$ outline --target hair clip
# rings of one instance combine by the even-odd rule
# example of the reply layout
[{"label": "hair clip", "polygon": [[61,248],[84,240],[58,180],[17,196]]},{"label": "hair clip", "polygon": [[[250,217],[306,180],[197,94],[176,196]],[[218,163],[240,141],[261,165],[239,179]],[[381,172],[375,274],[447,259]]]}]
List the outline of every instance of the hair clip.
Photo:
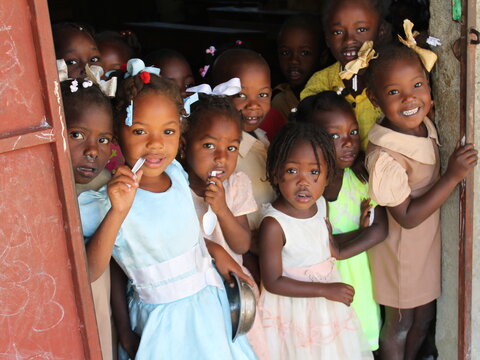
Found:
[{"label": "hair clip", "polygon": [[125,125],[130,126],[132,126],[133,122],[133,98],[130,103],[126,108],[127,115],[125,119]]},{"label": "hair clip", "polygon": [[141,72],[139,76],[143,82],[145,84],[149,84],[151,80],[150,73],[145,71],[144,71],[142,72]]},{"label": "hair clip", "polygon": [[93,82],[90,80],[84,80],[82,83],[83,88],[87,88],[93,86]]},{"label": "hair clip", "polygon": [[210,66],[211,65],[205,65],[205,66],[199,69],[199,73],[203,78],[205,77]]},{"label": "hair clip", "polygon": [[292,107],[294,108],[291,108],[290,112],[292,113],[296,113],[297,112],[297,108],[296,107]]},{"label": "hair clip", "polygon": [[206,55],[207,54],[211,54],[211,56],[215,56],[214,55],[216,51],[216,48],[214,46],[210,46],[209,48],[205,50]]},{"label": "hair clip", "polygon": [[440,39],[437,38],[432,36],[429,36],[426,41],[426,43],[432,46],[437,47],[435,46],[440,46],[442,45]]},{"label": "hair clip", "polygon": [[74,92],[78,91],[78,82],[77,80],[73,80],[70,86],[70,90],[72,93],[76,93]]},{"label": "hair clip", "polygon": [[344,89],[343,87],[339,87],[337,91],[336,92],[337,95],[342,95],[342,93]]},{"label": "hair clip", "polygon": [[243,41],[241,40],[236,40],[235,44],[238,46],[242,45],[243,43]]}]

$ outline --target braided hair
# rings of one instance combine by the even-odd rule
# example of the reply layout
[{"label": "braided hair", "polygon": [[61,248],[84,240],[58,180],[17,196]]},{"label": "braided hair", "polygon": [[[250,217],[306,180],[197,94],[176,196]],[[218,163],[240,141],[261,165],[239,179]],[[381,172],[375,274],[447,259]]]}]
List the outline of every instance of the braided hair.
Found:
[{"label": "braided hair", "polygon": [[191,105],[191,114],[186,119],[186,125],[184,128],[184,136],[188,139],[191,134],[197,129],[198,125],[208,120],[208,116],[220,114],[234,120],[238,124],[238,128],[241,129],[241,121],[239,113],[228,99],[228,98],[224,96],[206,95],[208,94],[198,93],[199,100]]},{"label": "braided hair", "polygon": [[279,193],[279,187],[275,180],[283,177],[283,168],[289,155],[294,147],[301,142],[310,142],[317,162],[320,168],[320,160],[318,150],[319,148],[322,152],[327,165],[327,178],[330,178],[334,172],[335,166],[335,149],[331,137],[321,128],[310,123],[289,122],[281,130],[274,139],[268,150],[266,166],[267,175],[267,179],[271,184],[277,193]]}]

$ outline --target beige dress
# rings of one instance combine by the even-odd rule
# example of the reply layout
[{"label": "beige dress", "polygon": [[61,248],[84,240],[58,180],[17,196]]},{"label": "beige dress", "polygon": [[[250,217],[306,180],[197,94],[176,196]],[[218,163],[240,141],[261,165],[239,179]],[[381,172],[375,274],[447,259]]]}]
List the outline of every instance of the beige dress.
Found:
[{"label": "beige dress", "polygon": [[438,179],[440,165],[437,132],[432,122],[426,117],[424,121],[428,131],[428,136],[424,138],[400,133],[377,124],[372,127],[368,136],[369,140],[366,159],[366,165],[370,175],[369,182],[369,191],[371,198],[379,204],[387,207],[389,228],[387,238],[381,243],[369,250],[369,257],[374,283],[374,297],[378,303],[388,306],[403,309],[413,308],[430,302],[439,297],[441,281],[440,276],[441,244],[439,220],[441,211],[436,211],[417,227],[410,229],[402,228],[389,213],[388,207],[394,207],[405,201],[408,197],[418,198],[428,191]]},{"label": "beige dress", "polygon": [[[100,342],[103,360],[110,360],[114,358],[114,350],[112,335],[112,329],[110,303],[110,267],[107,267],[103,274],[95,281],[91,283],[91,287],[95,310],[96,319]],[[104,185],[110,180],[111,176],[110,172],[104,168],[101,173],[88,184],[75,184],[77,195],[88,190],[97,190]]]}]

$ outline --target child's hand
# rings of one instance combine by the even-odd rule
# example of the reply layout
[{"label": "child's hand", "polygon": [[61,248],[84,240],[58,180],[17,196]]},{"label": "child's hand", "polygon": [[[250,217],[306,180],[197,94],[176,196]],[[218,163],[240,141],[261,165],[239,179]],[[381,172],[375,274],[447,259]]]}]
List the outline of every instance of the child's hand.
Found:
[{"label": "child's hand", "polygon": [[136,353],[137,353],[140,341],[140,336],[136,333],[133,331],[129,331],[128,333],[124,333],[120,334],[119,332],[119,340],[122,347],[127,353],[130,359],[135,359]]},{"label": "child's hand", "polygon": [[225,191],[221,180],[215,176],[210,176],[208,179],[208,184],[205,191],[205,202],[210,205],[214,213],[218,214],[227,209],[227,206],[225,198]]},{"label": "child's hand", "polygon": [[361,205],[360,227],[361,229],[368,228],[370,225],[370,212],[375,210],[373,210],[372,206],[373,207],[370,203],[371,198],[367,198],[367,199],[362,200]]},{"label": "child's hand", "polygon": [[142,170],[138,171],[136,175],[134,175],[129,167],[125,165],[119,167],[114,175],[108,184],[108,193],[113,209],[120,212],[128,212],[132,204],[143,173]]},{"label": "child's hand", "polygon": [[451,176],[456,183],[457,183],[464,179],[475,165],[477,164],[478,158],[478,151],[475,149],[473,144],[467,144],[461,147],[458,141],[455,151],[452,154],[449,159],[448,166],[445,175]]},{"label": "child's hand", "polygon": [[332,301],[340,302],[348,306],[352,303],[355,291],[353,287],[347,284],[343,283],[322,283],[322,286],[325,286],[325,293],[324,297]]},{"label": "child's hand", "polygon": [[328,230],[329,235],[329,239],[331,256],[335,258],[338,258],[340,254],[340,249],[337,243],[336,243],[332,234],[332,229],[331,224],[328,218],[325,218],[325,222]]}]

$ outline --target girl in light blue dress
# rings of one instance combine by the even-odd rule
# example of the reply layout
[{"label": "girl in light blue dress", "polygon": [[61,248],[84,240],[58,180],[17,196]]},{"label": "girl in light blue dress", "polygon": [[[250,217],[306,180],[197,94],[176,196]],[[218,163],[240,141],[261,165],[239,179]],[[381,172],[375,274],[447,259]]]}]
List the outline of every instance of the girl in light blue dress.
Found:
[{"label": "girl in light blue dress", "polygon": [[[199,225],[185,172],[175,158],[179,144],[183,106],[178,89],[171,83],[152,73],[154,69],[144,67],[142,62],[129,60],[127,78],[120,84],[116,107],[120,144],[128,166],[120,167],[108,185],[97,191],[84,192],[79,199],[84,235],[88,240],[86,248],[90,275],[94,276],[108,265],[111,255],[128,277],[131,288],[128,300],[128,306],[131,329],[141,338],[135,359],[219,359],[257,359],[243,335],[232,342],[230,311],[222,280],[213,265],[200,231]],[[229,264],[224,264],[225,256],[212,254],[217,262],[218,271],[228,277]],[[146,161],[135,175],[131,169],[140,157]]]}]

